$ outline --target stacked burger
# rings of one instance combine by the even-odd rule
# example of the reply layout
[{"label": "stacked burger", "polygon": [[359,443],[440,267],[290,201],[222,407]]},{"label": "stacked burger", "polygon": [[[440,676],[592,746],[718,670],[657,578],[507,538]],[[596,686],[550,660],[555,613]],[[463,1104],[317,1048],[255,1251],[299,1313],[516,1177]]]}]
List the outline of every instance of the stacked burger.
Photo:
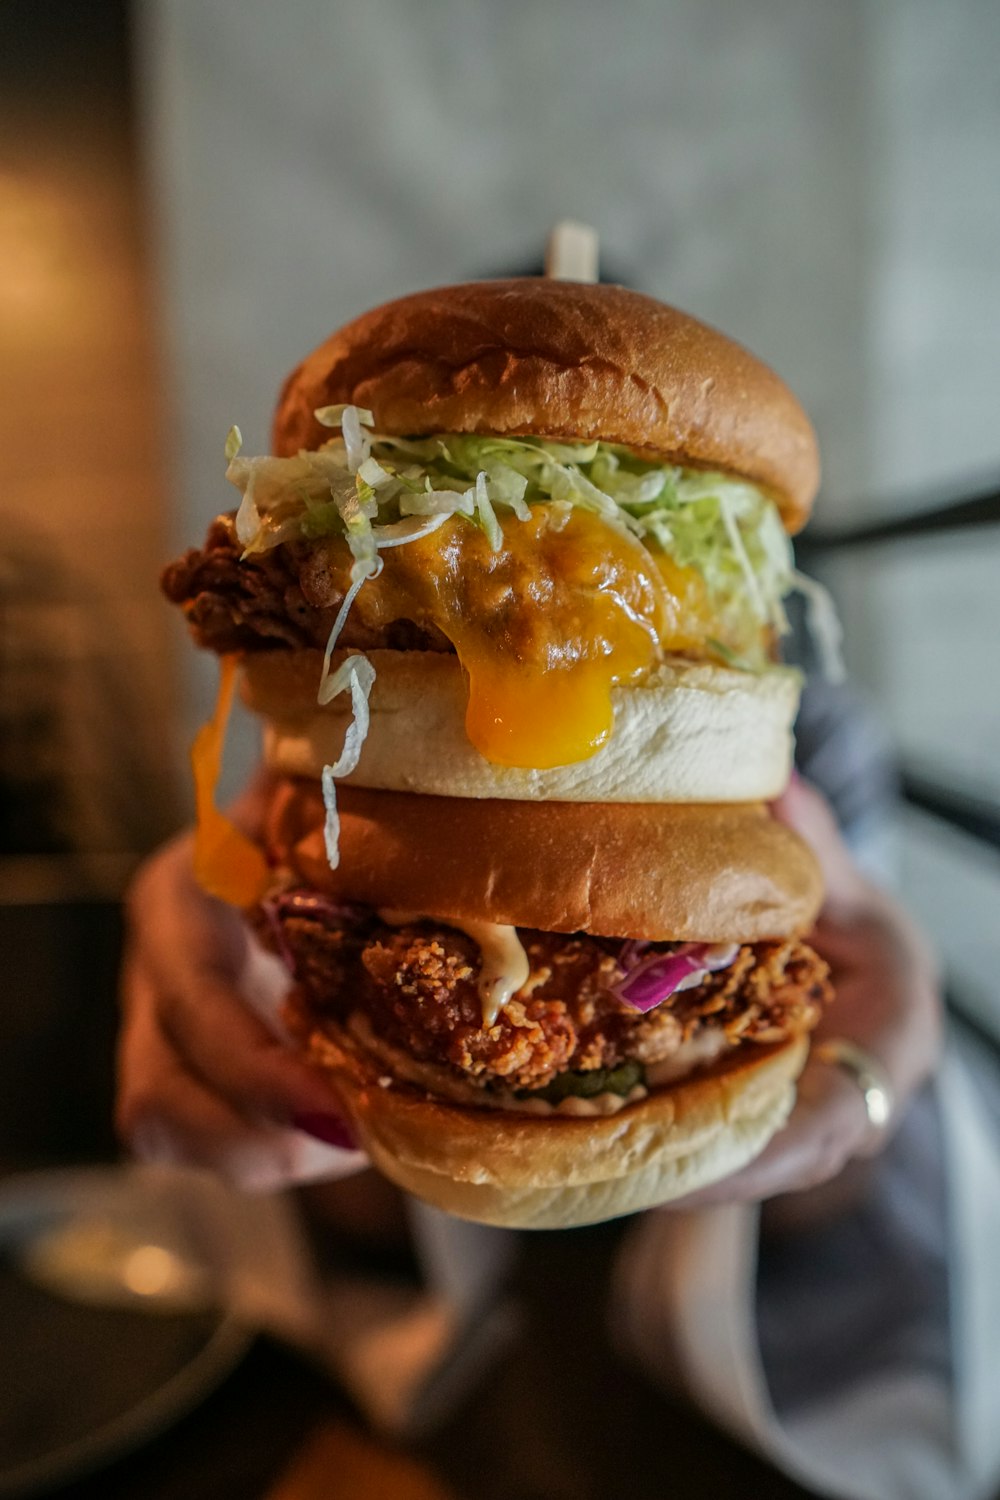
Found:
[{"label": "stacked burger", "polygon": [[241,458],[232,434],[229,473],[242,502],[163,575],[166,594],[183,607],[198,643],[242,664],[244,698],[261,717],[272,788],[261,850],[245,843],[210,806],[219,723],[201,745],[199,876],[208,889],[238,903],[291,972],[288,1024],[310,1057],[328,1072],[339,1104],[376,1166],[405,1189],[458,1215],[499,1225],[549,1227],[591,1222],[672,1200],[736,1170],[758,1153],[786,1119],[814,1025],[830,995],[825,964],[804,941],[822,896],[811,852],[767,810],[788,779],[799,677],[777,662],[783,596],[795,581],[787,535],[806,520],[819,475],[814,437],[802,409],[778,378],[739,346],[679,311],[623,288],[537,279],[468,284],[410,296],[367,313],[322,344],[286,381],[275,416],[273,457]]}]

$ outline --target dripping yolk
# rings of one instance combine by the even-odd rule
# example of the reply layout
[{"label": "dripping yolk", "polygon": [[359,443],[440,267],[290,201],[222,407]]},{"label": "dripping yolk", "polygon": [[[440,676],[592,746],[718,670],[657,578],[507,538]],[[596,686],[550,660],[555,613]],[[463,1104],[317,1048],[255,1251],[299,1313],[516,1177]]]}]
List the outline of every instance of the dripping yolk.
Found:
[{"label": "dripping yolk", "polygon": [[584,513],[575,511],[562,526],[514,522],[508,529],[503,550],[489,555],[466,609],[450,623],[450,635],[470,684],[465,728],[470,742],[491,762],[510,766],[544,768],[576,762],[593,754],[609,737],[614,726],[610,690],[616,684],[633,680],[659,655],[658,628],[663,602],[655,571],[636,544]]},{"label": "dripping yolk", "polygon": [[502,548],[492,551],[482,531],[460,518],[451,519],[429,537],[383,553],[384,571],[360,591],[355,606],[363,622],[376,628],[402,618],[439,630],[453,644],[469,682],[466,728],[469,739],[485,758],[500,765],[543,769],[587,759],[607,741],[613,726],[611,687],[633,681],[669,651],[698,647],[710,631],[710,615],[699,575],[662,558],[586,511],[541,503],[532,507],[529,519],[506,523]]},{"label": "dripping yolk", "polygon": [[215,794],[220,774],[224,739],[231,710],[237,663],[235,655],[221,658],[219,687],[212,719],[198,731],[190,751],[196,798],[196,817],[194,867],[196,879],[207,893],[239,907],[249,907],[262,896],[269,882],[269,871],[261,850],[215,807]]}]

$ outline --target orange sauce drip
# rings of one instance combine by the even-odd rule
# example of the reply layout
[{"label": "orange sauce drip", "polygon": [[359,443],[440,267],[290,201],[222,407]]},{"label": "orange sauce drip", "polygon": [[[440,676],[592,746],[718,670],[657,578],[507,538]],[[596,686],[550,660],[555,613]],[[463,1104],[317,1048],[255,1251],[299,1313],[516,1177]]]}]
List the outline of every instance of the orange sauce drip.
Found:
[{"label": "orange sauce drip", "polygon": [[207,893],[238,907],[249,907],[262,896],[269,882],[269,871],[261,850],[215,806],[215,794],[220,774],[225,735],[231,711],[235,678],[238,662],[235,655],[221,657],[219,689],[212,718],[198,732],[190,750],[196,800],[194,870],[197,881]]},{"label": "orange sauce drip", "polygon": [[700,575],[655,555],[588,512],[539,503],[526,521],[506,521],[503,548],[493,553],[482,531],[459,518],[452,519],[425,539],[382,552],[384,571],[362,589],[354,606],[364,623],[378,628],[400,618],[439,629],[454,646],[470,684],[465,730],[484,758],[501,765],[542,769],[587,759],[607,741],[613,726],[611,687],[634,680],[658,660],[663,651],[697,650],[711,633],[711,618]]}]

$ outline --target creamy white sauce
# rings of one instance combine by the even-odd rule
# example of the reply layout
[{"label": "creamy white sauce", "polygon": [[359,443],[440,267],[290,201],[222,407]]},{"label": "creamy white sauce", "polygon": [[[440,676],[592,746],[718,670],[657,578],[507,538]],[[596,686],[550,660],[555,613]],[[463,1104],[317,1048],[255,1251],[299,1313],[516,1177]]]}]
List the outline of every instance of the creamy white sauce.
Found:
[{"label": "creamy white sauce", "polygon": [[666,1086],[692,1072],[713,1062],[732,1047],[721,1028],[706,1027],[678,1048],[670,1056],[659,1061],[646,1064],[644,1069],[647,1083],[650,1088]]},{"label": "creamy white sauce", "polygon": [[[505,1006],[529,981],[530,967],[526,953],[513,926],[477,921],[461,922],[452,918],[428,918],[442,921],[469,936],[480,947],[481,963],[478,986],[484,1028],[492,1027]],[[390,926],[408,925],[426,919],[420,914],[392,909],[379,909],[378,917]]]},{"label": "creamy white sauce", "polygon": [[607,1092],[587,1098],[576,1096],[568,1096],[554,1105],[548,1101],[540,1099],[513,1099],[512,1103],[503,1105],[504,1109],[513,1109],[526,1113],[538,1115],[554,1114],[579,1117],[611,1115],[631,1104],[645,1098],[649,1091],[643,1086],[637,1083],[626,1096]]}]

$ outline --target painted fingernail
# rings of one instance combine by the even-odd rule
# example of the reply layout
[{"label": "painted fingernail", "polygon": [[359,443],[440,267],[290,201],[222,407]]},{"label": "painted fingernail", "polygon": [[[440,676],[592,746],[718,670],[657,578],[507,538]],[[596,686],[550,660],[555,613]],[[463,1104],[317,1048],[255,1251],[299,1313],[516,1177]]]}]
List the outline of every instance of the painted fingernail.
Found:
[{"label": "painted fingernail", "polygon": [[333,1114],[316,1112],[305,1112],[294,1115],[291,1122],[293,1127],[329,1145],[348,1150],[358,1150],[356,1139],[345,1121]]}]

